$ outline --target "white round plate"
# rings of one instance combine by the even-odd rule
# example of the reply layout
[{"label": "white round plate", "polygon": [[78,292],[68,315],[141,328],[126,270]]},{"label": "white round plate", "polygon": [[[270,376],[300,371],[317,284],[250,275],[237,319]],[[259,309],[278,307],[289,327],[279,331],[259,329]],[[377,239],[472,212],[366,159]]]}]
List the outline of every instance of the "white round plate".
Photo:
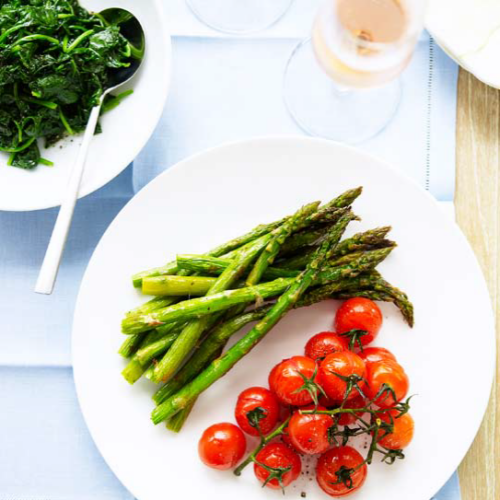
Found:
[{"label": "white round plate", "polygon": [[[97,12],[109,7],[122,7],[134,13],[144,28],[146,39],[146,56],[138,73],[123,89],[133,88],[134,93],[128,97],[116,108],[103,116],[101,120],[103,132],[94,137],[90,149],[80,191],[80,197],[86,196],[108,183],[130,164],[147,142],[160,118],[166,101],[170,77],[171,43],[163,10],[162,0],[150,0],[138,3],[134,0],[84,0],[80,3],[90,10]],[[44,209],[60,205],[64,193],[71,168],[78,152],[82,135],[62,140],[51,148],[42,150],[42,156],[54,162],[53,168],[40,165],[33,170],[25,170],[7,166],[7,155],[0,152],[0,210],[21,211]]]},{"label": "white round plate", "polygon": [[500,88],[500,67],[498,63],[498,53],[500,49],[500,2],[488,0],[429,0],[426,26],[440,46],[458,63],[486,84],[496,88]]},{"label": "white round plate", "polygon": [[[412,412],[416,422],[416,434],[405,459],[392,466],[376,463],[370,467],[366,486],[352,499],[429,500],[453,473],[472,442],[486,408],[494,370],[494,328],[488,293],[478,264],[462,233],[426,192],[388,165],[359,151],[327,141],[307,138],[268,138],[228,144],[187,159],[152,181],[122,210],[102,238],[87,269],[78,298],[73,329],[73,366],[79,401],[92,436],[109,466],[138,500],[155,500],[179,498],[231,500],[280,499],[282,493],[261,488],[250,467],[241,478],[202,466],[197,454],[197,441],[207,425],[222,421],[233,421],[234,403],[239,392],[250,385],[266,385],[268,372],[280,359],[302,353],[305,342],[314,333],[331,328],[336,302],[330,301],[289,313],[251,353],[200,398],[183,431],[177,435],[149,422],[154,386],[146,380],[130,387],[119,375],[126,362],[115,353],[124,338],[119,329],[123,313],[144,300],[129,282],[134,272],[165,263],[179,253],[200,253],[263,222],[275,220],[311,200],[328,200],[350,187],[364,185],[364,192],[354,205],[363,222],[351,224],[350,232],[387,224],[394,226],[391,236],[400,245],[380,267],[387,279],[409,293],[416,310],[416,327],[410,330],[392,305],[382,304],[385,321],[377,343],[393,350],[411,378],[411,393],[419,395],[413,399]],[[309,500],[327,499],[314,482],[304,478],[288,491],[294,499],[304,490]],[[463,410],[464,393],[475,402]],[[471,334],[480,348],[471,353]]]}]

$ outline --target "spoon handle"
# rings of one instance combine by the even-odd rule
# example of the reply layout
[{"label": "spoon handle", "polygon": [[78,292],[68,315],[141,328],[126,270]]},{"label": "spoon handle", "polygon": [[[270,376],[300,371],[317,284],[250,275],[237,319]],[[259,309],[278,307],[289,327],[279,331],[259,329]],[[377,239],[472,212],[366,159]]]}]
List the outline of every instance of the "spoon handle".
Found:
[{"label": "spoon handle", "polygon": [[52,293],[69,231],[78,195],[87,155],[88,150],[95,131],[98,120],[101,105],[99,104],[92,109],[85,131],[82,143],[80,147],[77,159],[71,171],[68,184],[42,265],[35,288],[35,292],[48,295]]}]

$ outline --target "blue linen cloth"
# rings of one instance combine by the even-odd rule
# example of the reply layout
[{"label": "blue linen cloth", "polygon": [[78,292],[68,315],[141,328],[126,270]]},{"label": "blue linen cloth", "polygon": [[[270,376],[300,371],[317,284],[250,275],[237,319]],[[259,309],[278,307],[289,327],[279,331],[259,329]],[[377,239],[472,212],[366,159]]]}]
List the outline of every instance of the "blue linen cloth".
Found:
[{"label": "blue linen cloth", "polygon": [[[151,140],[132,166],[101,190],[79,201],[55,292],[49,298],[32,292],[57,212],[53,209],[29,213],[0,213],[0,332],[2,343],[0,354],[0,498],[25,499],[76,500],[92,498],[100,500],[127,500],[132,498],[105,464],[92,441],[80,413],[73,385],[70,354],[70,333],[74,303],[82,275],[95,246],[111,221],[137,190],[174,163],[190,154],[226,141],[252,136],[301,133],[285,110],[281,95],[282,73],[289,53],[300,38],[307,35],[317,0],[297,0],[289,14],[273,28],[250,38],[240,39],[220,37],[198,23],[184,6],[183,0],[171,0],[168,5],[174,36],[174,63],[171,95],[160,124]],[[361,147],[386,159],[413,177],[440,200],[452,200],[454,185],[454,141],[457,67],[425,34],[420,41],[413,61],[403,76],[404,91],[402,104],[394,121],[384,132]],[[454,475],[434,500],[460,500],[458,477]]]}]

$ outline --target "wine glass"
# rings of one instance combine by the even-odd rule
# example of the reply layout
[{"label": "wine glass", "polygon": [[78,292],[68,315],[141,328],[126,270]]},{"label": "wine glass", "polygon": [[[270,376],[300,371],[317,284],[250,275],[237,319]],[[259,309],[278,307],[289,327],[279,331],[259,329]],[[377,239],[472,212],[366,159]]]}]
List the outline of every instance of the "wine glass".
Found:
[{"label": "wine glass", "polygon": [[393,118],[401,98],[401,85],[398,76],[409,62],[422,29],[426,0],[328,0],[320,9],[314,23],[311,39],[299,43],[294,49],[287,63],[284,79],[284,95],[286,106],[297,124],[309,134],[352,144],[364,141],[380,132]]},{"label": "wine glass", "polygon": [[282,18],[294,0],[186,0],[187,4],[195,15],[204,23],[212,28],[223,32],[242,35],[251,33],[262,30],[272,25]]}]

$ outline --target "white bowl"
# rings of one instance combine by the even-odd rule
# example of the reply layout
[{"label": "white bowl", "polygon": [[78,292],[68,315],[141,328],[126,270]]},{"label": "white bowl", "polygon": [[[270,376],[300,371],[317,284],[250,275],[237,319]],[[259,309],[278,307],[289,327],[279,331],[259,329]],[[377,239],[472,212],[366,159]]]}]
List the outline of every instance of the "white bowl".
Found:
[{"label": "white bowl", "polygon": [[[131,88],[135,91],[116,108],[103,116],[101,121],[103,132],[93,138],[88,156],[86,168],[80,190],[80,197],[86,196],[108,183],[129,165],[148,141],[161,116],[167,97],[171,71],[171,44],[161,0],[150,0],[138,3],[133,0],[83,0],[82,5],[93,11],[100,11],[109,7],[122,7],[134,13],[144,28],[146,39],[146,55],[139,72],[125,88]],[[40,165],[33,170],[25,170],[7,166],[7,155],[0,152],[0,210],[15,211],[27,211],[47,208],[60,205],[70,170],[77,154],[82,135],[60,141],[50,149],[42,150],[42,156],[54,162],[53,168]]]}]

